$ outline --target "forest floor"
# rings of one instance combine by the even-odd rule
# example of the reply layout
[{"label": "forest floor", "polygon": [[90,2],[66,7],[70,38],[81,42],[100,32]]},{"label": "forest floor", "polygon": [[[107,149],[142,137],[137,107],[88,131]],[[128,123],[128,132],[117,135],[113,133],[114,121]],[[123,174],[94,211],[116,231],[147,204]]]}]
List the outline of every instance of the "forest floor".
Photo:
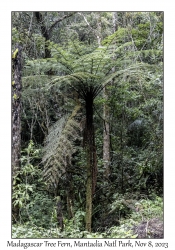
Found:
[{"label": "forest floor", "polygon": [[[112,225],[109,227],[106,226],[103,230],[98,230],[98,228],[91,233],[84,230],[83,222],[77,219],[75,224],[75,220],[71,219],[72,220],[64,219],[64,230],[62,231],[58,228],[56,222],[52,222],[49,228],[38,226],[31,221],[23,223],[14,224],[12,227],[12,238],[132,238],[158,238],[162,239],[164,234],[163,217],[163,200],[161,197],[157,197],[153,200],[143,199],[136,203],[141,206],[139,211],[135,210],[128,214],[125,218],[121,218],[118,226],[116,225]],[[115,209],[113,216],[117,215],[117,210]]]}]

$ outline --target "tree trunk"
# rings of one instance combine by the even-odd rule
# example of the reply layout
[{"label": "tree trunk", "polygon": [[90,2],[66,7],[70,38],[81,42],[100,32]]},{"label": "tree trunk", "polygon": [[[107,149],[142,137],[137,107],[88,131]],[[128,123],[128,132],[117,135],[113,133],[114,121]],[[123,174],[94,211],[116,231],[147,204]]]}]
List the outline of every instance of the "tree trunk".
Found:
[{"label": "tree trunk", "polygon": [[45,54],[44,58],[49,58],[51,57],[51,53],[48,47],[48,43],[47,43],[50,38],[49,32],[44,23],[44,20],[42,14],[39,12],[34,12],[35,14],[36,19],[41,28],[41,31],[42,35],[45,39]]},{"label": "tree trunk", "polygon": [[60,22],[67,18],[71,17],[76,12],[71,13],[67,15],[62,16],[62,17],[57,19],[51,26],[52,27],[48,28],[47,27],[45,24],[45,22],[43,16],[40,12],[34,12],[37,22],[40,26],[42,35],[45,39],[45,54],[44,58],[50,58],[51,56],[51,52],[49,48],[48,47],[48,41],[49,41],[51,37],[51,33],[54,27]]},{"label": "tree trunk", "polygon": [[116,32],[118,29],[118,23],[117,25],[118,20],[118,16],[117,12],[114,12],[112,13],[113,17],[113,32]]},{"label": "tree trunk", "polygon": [[[103,159],[104,173],[104,177],[108,179],[109,176],[111,172],[110,169],[110,163],[111,159],[110,154],[110,126],[109,122],[110,114],[110,108],[107,102],[109,95],[107,88],[107,86],[105,86],[103,90],[103,96],[105,100],[105,103],[103,109],[104,124],[103,133]],[[118,28],[117,23],[117,12],[113,12],[113,20],[112,18],[113,24],[113,32],[116,32],[117,28]],[[113,74],[115,71],[115,67],[113,67],[112,70]],[[116,59],[114,58],[113,58],[114,60]],[[112,82],[111,83],[112,85]]]},{"label": "tree trunk", "polygon": [[68,172],[68,171],[67,169],[66,176],[66,186],[67,202],[67,207],[68,215],[69,219],[72,219],[74,216],[74,192],[73,181],[72,174]]},{"label": "tree trunk", "polygon": [[[21,92],[22,88],[21,75],[21,51],[22,49],[20,45],[17,45],[12,57],[13,62],[13,71],[12,92],[12,188],[13,186],[13,180],[16,173],[20,168],[20,164],[21,138]],[[18,219],[19,209],[17,206],[12,206],[12,213],[13,219],[17,220]]]},{"label": "tree trunk", "polygon": [[85,147],[86,151],[87,165],[87,173],[86,194],[86,230],[90,232],[91,232],[92,216],[92,209],[93,195],[95,191],[95,190],[97,171],[96,151],[95,144],[94,126],[93,124],[93,95],[90,91],[87,95],[86,102],[86,125],[84,137]]},{"label": "tree trunk", "polygon": [[104,177],[108,179],[108,178],[110,174],[110,129],[109,118],[110,112],[109,105],[107,103],[108,98],[108,94],[107,87],[104,87],[103,92],[103,96],[105,100],[104,106],[103,109],[104,127],[103,130],[103,159],[104,173]]},{"label": "tree trunk", "polygon": [[63,221],[62,206],[61,197],[59,196],[57,196],[57,218],[58,226],[60,227],[60,231],[63,231],[64,227]]}]

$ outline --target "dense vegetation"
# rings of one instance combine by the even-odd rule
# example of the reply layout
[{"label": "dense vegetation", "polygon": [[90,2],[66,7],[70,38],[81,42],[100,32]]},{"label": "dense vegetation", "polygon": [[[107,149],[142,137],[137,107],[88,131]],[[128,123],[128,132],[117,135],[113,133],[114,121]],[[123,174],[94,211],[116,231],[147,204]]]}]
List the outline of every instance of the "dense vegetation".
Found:
[{"label": "dense vegetation", "polygon": [[141,237],[138,230],[140,224],[147,222],[154,225],[154,232],[148,229],[143,237],[162,237],[161,229],[163,218],[163,12],[158,12],[12,12],[12,59],[13,63],[12,76],[12,187],[12,237],[17,238],[131,238]]}]

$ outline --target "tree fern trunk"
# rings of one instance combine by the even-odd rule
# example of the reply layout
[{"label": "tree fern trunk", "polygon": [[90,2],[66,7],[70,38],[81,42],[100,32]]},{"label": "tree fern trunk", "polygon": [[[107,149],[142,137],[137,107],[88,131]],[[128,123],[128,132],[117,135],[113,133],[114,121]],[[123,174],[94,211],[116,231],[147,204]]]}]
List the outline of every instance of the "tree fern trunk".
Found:
[{"label": "tree fern trunk", "polygon": [[[17,45],[12,57],[13,63],[13,76],[14,80],[12,82],[12,182],[14,178],[16,174],[16,173],[20,168],[20,161],[21,141],[21,92],[22,88],[21,75],[21,46]],[[12,206],[12,213],[13,219],[17,220],[18,218],[19,210],[17,206]]]},{"label": "tree fern trunk", "polygon": [[91,92],[87,93],[86,104],[86,125],[84,137],[85,146],[86,150],[87,169],[87,173],[86,194],[86,230],[90,232],[91,232],[92,216],[92,209],[93,195],[95,191],[96,180],[97,170],[96,156],[95,139],[94,131],[93,118],[93,95]]},{"label": "tree fern trunk", "polygon": [[89,146],[86,150],[87,154],[87,175],[86,192],[86,230],[90,232],[91,232],[92,216],[92,169],[90,157],[90,151]]}]

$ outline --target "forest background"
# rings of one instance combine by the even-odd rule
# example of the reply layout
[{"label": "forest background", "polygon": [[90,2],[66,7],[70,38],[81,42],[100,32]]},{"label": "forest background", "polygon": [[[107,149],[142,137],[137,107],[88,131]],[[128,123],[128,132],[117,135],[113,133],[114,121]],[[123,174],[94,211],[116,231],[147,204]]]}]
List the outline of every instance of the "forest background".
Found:
[{"label": "forest background", "polygon": [[[12,217],[14,234],[19,231],[19,225],[25,225],[28,232],[31,226],[45,228],[52,227],[51,231],[60,228],[61,232],[74,231],[84,235],[84,231],[105,232],[111,228],[123,224],[122,219],[129,217],[131,210],[137,213],[145,224],[145,212],[149,214],[151,205],[156,212],[150,219],[150,225],[157,220],[160,228],[161,214],[163,187],[163,12],[28,12],[12,12],[12,47],[13,51],[12,60],[12,180]],[[129,237],[130,229],[128,225],[125,237]],[[163,233],[159,235],[153,233],[158,237],[163,237]],[[111,235],[117,237],[117,231]]]}]

